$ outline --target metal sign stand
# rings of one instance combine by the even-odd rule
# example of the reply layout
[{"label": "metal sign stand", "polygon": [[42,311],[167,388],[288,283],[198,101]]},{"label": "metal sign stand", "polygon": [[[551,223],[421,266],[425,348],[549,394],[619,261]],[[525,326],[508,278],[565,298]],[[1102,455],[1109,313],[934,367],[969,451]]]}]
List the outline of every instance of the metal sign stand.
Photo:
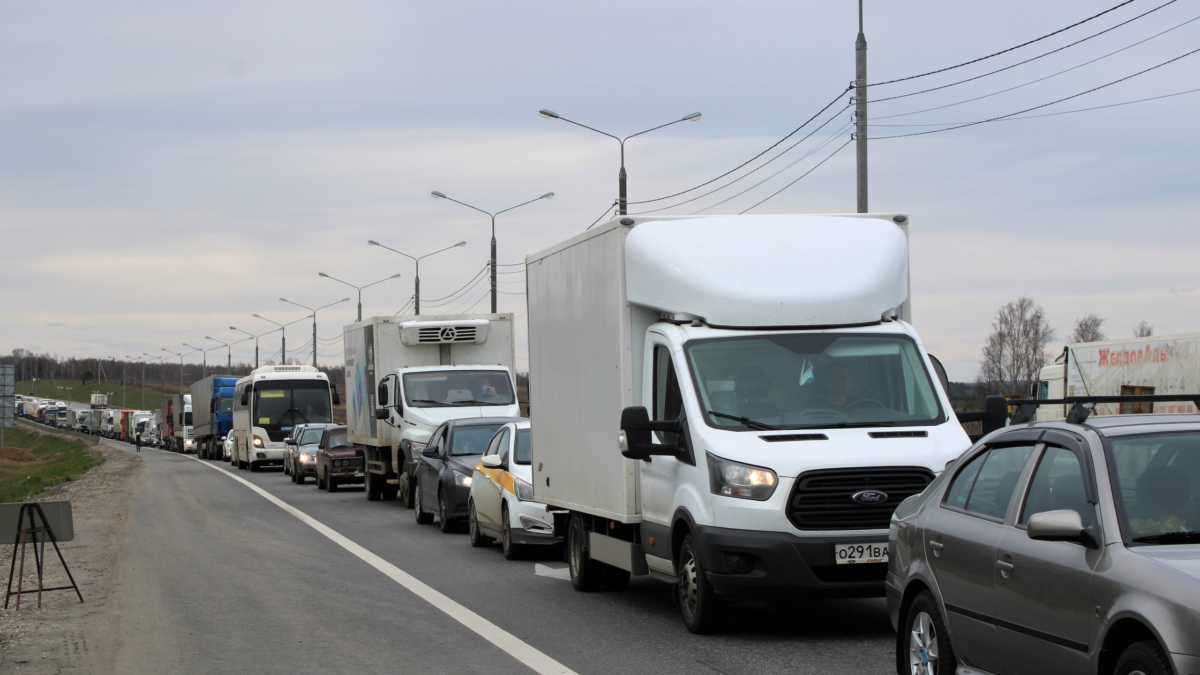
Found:
[{"label": "metal sign stand", "polygon": [[[57,540],[39,504],[35,503],[22,504],[18,518],[17,536],[14,541],[13,555],[5,601],[5,609],[8,609],[9,597],[17,596],[15,609],[20,610],[21,595],[25,593],[35,593],[33,589],[23,591],[24,567],[26,542],[32,541],[38,580],[38,608],[42,603],[42,593],[52,591],[74,589],[82,604],[83,599],[80,591],[58,546]],[[45,588],[43,584],[44,569],[46,560],[44,546],[48,537],[71,583],[69,586]],[[17,573],[17,591],[11,591],[14,574],[17,570],[17,547],[21,550],[20,569]],[[41,525],[35,525],[33,516],[36,511]],[[39,553],[39,538],[42,547]]]}]

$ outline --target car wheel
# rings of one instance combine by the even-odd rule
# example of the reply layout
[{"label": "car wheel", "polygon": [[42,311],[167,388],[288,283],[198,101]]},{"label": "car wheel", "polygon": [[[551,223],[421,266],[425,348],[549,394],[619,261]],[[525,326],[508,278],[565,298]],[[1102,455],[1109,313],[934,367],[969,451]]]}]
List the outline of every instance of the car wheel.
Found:
[{"label": "car wheel", "polygon": [[319,469],[316,472],[315,479],[316,487],[320,490],[324,489],[323,484],[324,486]]},{"label": "car wheel", "polygon": [[421,496],[419,482],[413,491],[414,493],[414,506],[416,524],[425,525],[432,523],[433,519],[433,514],[424,512]]},{"label": "car wheel", "polygon": [[293,475],[294,482],[299,485],[306,484],[306,479],[304,475],[296,472],[294,472]]},{"label": "car wheel", "polygon": [[1126,648],[1118,660],[1114,673],[1118,675],[1168,675],[1172,674],[1172,668],[1166,655],[1156,640],[1144,640],[1135,643]]},{"label": "car wheel", "polygon": [[931,592],[923,590],[911,603],[906,613],[903,628],[897,635],[898,672],[914,675],[949,675],[956,672],[957,664],[940,611]]},{"label": "car wheel", "polygon": [[327,474],[325,481],[325,486],[327,491],[331,493],[336,492],[338,488],[338,481],[334,476]]},{"label": "car wheel", "polygon": [[416,491],[417,491],[416,479],[408,476],[406,474],[401,476],[401,486],[403,486],[403,500],[405,508],[414,508]]},{"label": "car wheel", "polygon": [[517,560],[521,559],[523,551],[523,547],[514,543],[512,539],[512,533],[508,510],[505,504],[502,508],[501,518],[502,524],[502,547],[505,559],[510,560]]},{"label": "car wheel", "polygon": [[469,504],[468,530],[470,542],[473,547],[487,547],[493,542],[492,538],[484,536],[479,525],[478,518],[473,500]]},{"label": "car wheel", "polygon": [[708,580],[700,555],[698,546],[692,534],[688,534],[684,539],[679,553],[678,584],[679,604],[685,624],[689,631],[696,634],[709,634],[717,632],[721,624],[723,612],[723,602],[716,594]]},{"label": "car wheel", "polygon": [[569,572],[572,584],[576,591],[587,592],[599,590],[602,571],[600,567],[601,563],[591,560],[585,548],[587,533],[582,516],[576,514],[572,516],[568,531],[568,540],[567,547]]},{"label": "car wheel", "polygon": [[447,497],[443,487],[439,487],[438,512],[440,530],[444,533],[452,533],[456,528],[457,523],[449,515]]}]

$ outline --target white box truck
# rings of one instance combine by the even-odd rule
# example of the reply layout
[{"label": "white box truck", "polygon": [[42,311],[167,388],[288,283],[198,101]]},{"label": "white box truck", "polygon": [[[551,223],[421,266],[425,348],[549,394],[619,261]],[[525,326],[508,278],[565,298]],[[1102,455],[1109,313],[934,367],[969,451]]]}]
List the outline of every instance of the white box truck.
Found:
[{"label": "white box truck", "polygon": [[624,587],[633,573],[676,584],[684,621],[692,632],[718,631],[726,602],[745,600],[787,601],[799,597],[864,597],[884,595],[889,518],[899,502],[919,492],[970,445],[910,319],[907,219],[905,214],[779,215],[616,219],[527,258],[533,500],[569,511],[556,519],[556,532],[565,536],[571,581],[578,591]]},{"label": "white box truck", "polygon": [[515,417],[520,415],[512,369],[515,357],[511,314],[405,316],[401,317],[374,317],[344,327],[348,430],[350,441],[365,446],[367,499],[373,500],[402,498],[411,508],[416,460],[432,434],[445,420],[473,417]]},{"label": "white box truck", "polygon": [[91,393],[90,398],[90,407],[93,409],[102,409],[107,407],[108,403],[108,394]]},{"label": "white box truck", "polygon": [[[1032,397],[1045,400],[1076,396],[1159,395],[1200,394],[1200,333],[1122,339],[1097,342],[1068,344],[1052,365],[1042,367]],[[1151,403],[1097,403],[1092,415],[1167,413],[1197,413],[1197,407],[1190,401]],[[1062,418],[1066,416],[1066,405],[1039,405],[1036,420]]]}]

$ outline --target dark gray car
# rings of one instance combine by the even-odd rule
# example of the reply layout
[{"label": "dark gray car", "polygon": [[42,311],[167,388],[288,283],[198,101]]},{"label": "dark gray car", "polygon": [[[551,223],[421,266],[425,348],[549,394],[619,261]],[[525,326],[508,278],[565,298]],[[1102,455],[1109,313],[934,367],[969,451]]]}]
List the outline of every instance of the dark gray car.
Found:
[{"label": "dark gray car", "polygon": [[938,476],[925,491],[901,503],[891,521],[886,588],[891,619],[898,632],[897,665],[899,673],[1017,673],[1189,675],[1200,673],[1200,416],[1190,414],[1096,416],[1075,425],[1062,420],[1010,426],[986,436]]},{"label": "dark gray car", "polygon": [[297,426],[292,435],[287,439],[287,453],[285,457],[284,473],[291,477],[292,482],[299,484],[304,484],[307,477],[316,477],[315,466],[316,451],[324,434],[326,428],[335,425],[329,424],[306,424]]}]

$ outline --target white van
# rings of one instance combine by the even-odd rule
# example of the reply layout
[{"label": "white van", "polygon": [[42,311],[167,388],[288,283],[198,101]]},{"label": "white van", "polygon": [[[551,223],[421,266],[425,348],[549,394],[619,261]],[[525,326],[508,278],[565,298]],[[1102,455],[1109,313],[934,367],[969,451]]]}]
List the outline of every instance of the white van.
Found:
[{"label": "white van", "polygon": [[332,423],[332,405],[340,402],[340,397],[335,387],[331,386],[327,376],[312,366],[295,365],[262,366],[237,381],[234,394],[232,463],[241,469],[256,471],[263,466],[283,464],[286,453],[285,439],[289,436],[295,425],[305,423]]},{"label": "white van", "polygon": [[566,536],[572,582],[577,590],[624,587],[632,572],[677,584],[683,619],[692,632],[718,631],[725,602],[744,600],[783,602],[806,597],[883,596],[889,519],[897,504],[919,491],[970,445],[910,319],[907,216],[903,214],[726,216],[693,218],[619,218],[527,258],[534,500],[571,512],[556,522],[556,532]]}]

